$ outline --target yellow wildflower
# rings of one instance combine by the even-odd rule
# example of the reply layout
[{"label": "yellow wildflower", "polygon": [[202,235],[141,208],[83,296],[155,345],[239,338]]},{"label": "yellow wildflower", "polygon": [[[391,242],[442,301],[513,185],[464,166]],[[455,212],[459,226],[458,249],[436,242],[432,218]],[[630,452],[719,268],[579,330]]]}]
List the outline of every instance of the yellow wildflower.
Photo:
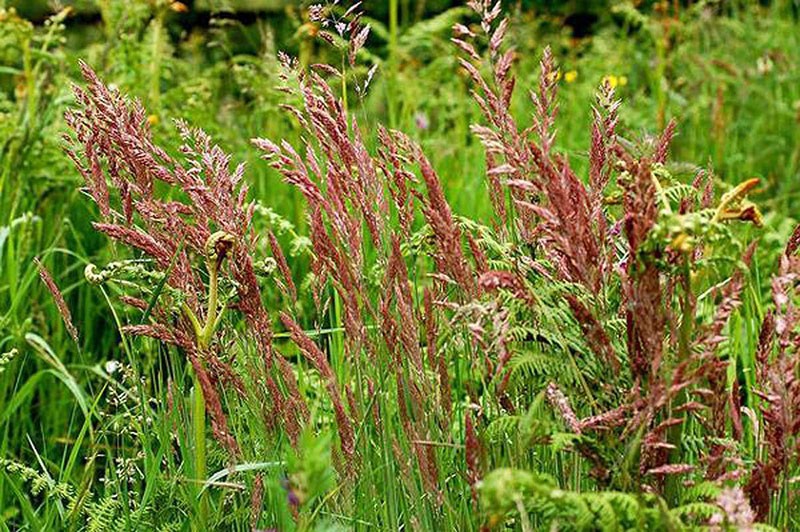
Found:
[{"label": "yellow wildflower", "polygon": [[625,86],[628,82],[628,78],[625,76],[618,76],[611,74],[603,77],[602,82],[603,84],[607,83],[613,88],[620,86]]},{"label": "yellow wildflower", "polygon": [[159,122],[159,118],[156,114],[152,114],[148,116],[147,120],[149,124],[149,125],[154,126],[158,124]]},{"label": "yellow wildflower", "polygon": [[578,74],[576,70],[571,70],[567,72],[566,72],[564,76],[566,83],[572,83],[577,80]]},{"label": "yellow wildflower", "polygon": [[617,87],[619,83],[619,79],[614,75],[607,75],[603,77],[602,82],[603,85],[608,84],[611,88],[615,88]]}]

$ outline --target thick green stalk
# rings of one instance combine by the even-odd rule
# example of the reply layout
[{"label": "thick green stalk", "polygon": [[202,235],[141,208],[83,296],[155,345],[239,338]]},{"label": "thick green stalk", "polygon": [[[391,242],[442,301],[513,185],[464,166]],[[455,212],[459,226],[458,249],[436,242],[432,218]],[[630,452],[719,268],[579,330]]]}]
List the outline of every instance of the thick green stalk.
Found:
[{"label": "thick green stalk", "polygon": [[194,385],[192,393],[192,418],[195,448],[194,452],[195,456],[195,477],[200,482],[199,487],[201,491],[198,524],[202,526],[206,522],[208,506],[207,495],[201,483],[205,481],[207,474],[207,468],[205,422],[205,406],[204,397],[198,376],[195,373],[194,380]]},{"label": "thick green stalk", "polygon": [[[219,232],[212,235],[206,243],[206,258],[209,275],[208,300],[205,321],[202,325],[192,310],[184,303],[184,311],[191,322],[195,331],[197,347],[200,354],[204,353],[209,347],[214,334],[224,310],[219,308],[218,282],[219,270],[226,251],[225,245],[232,245],[233,237],[223,232]],[[194,385],[192,395],[192,426],[195,447],[194,452],[196,481],[205,482],[207,474],[206,413],[205,402],[199,375],[195,370],[194,375]],[[204,489],[200,494],[198,524],[201,529],[205,526],[208,510],[208,503],[207,494]],[[202,356],[197,362],[202,365]]]},{"label": "thick green stalk", "polygon": [[[204,396],[197,372],[195,372],[194,381],[192,416],[195,445],[195,473],[198,481],[205,481],[207,473],[206,414]],[[220,264],[218,257],[209,253],[207,264],[209,275],[208,302],[205,322],[199,332],[197,340],[198,348],[202,354],[209,346],[218,322],[218,272]],[[203,491],[201,495],[199,519],[201,525],[205,523],[208,509],[207,493]],[[198,360],[198,364],[202,364],[202,360]],[[197,330],[196,318],[194,322]],[[213,245],[209,247],[213,249]]]},{"label": "thick green stalk", "polygon": [[200,338],[198,340],[198,345],[201,350],[205,350],[209,345],[211,341],[217,321],[218,301],[218,269],[217,265],[213,263],[209,263],[209,293],[207,314],[205,323],[202,330]]}]

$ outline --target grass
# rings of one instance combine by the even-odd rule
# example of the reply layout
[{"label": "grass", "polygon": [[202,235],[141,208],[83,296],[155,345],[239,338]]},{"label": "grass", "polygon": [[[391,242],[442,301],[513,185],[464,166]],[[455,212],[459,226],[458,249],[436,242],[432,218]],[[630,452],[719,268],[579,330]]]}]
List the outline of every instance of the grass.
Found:
[{"label": "grass", "polygon": [[[509,24],[502,51],[514,47],[518,89],[507,107],[540,146],[543,116],[526,93],[540,84],[542,50],[549,44],[558,65],[558,105],[556,149],[588,183],[595,95],[605,79],[622,101],[615,141],[625,153],[600,198],[608,221],[647,220],[649,186],[633,180],[672,117],[678,124],[667,165],[654,171],[656,215],[640,247],[627,242],[628,226],[612,237],[587,224],[626,275],[591,262],[559,268],[557,236],[583,243],[568,216],[535,237],[526,235],[524,200],[559,211],[555,180],[537,166],[514,167],[541,190],[503,188],[506,215],[499,214],[486,171],[488,151],[499,162],[512,160],[485,147],[469,126],[493,124],[468,93],[477,86],[456,60],[464,55],[450,40],[455,22],[480,33],[480,16],[461,6],[414,21],[414,3],[395,0],[384,21],[369,18],[371,37],[349,63],[347,36],[331,45],[317,37],[322,25],[299,7],[249,25],[213,13],[208,27],[184,29],[170,2],[97,2],[101,22],[81,26],[67,9],[36,26],[5,9],[0,12],[0,350],[0,523],[4,530],[79,529],[476,530],[481,529],[558,530],[680,529],[694,527],[797,527],[798,430],[789,421],[800,418],[796,395],[795,316],[783,301],[793,302],[794,263],[780,262],[799,215],[795,182],[800,173],[800,47],[796,4],[703,4],[637,11],[627,4],[603,7],[589,37],[576,39],[563,30],[560,14],[506,6]],[[235,235],[239,247],[251,229],[258,236],[248,248],[266,318],[242,305],[246,259],[236,252],[217,265],[192,232],[170,234],[136,207],[132,223],[154,233],[172,253],[150,257],[93,229],[103,211],[83,194],[84,180],[64,152],[65,110],[78,108],[70,84],[87,85],[77,67],[80,58],[123,94],[143,99],[155,143],[184,165],[174,118],[206,130],[235,163],[246,162],[245,180],[257,208],[247,229],[193,201],[191,189],[158,182],[155,197],[193,205],[190,226]],[[344,164],[337,157],[361,143],[304,127],[279,106],[308,103],[293,73],[281,80],[278,48],[300,57],[300,69],[322,62],[347,72],[330,89],[346,102],[348,127],[358,121],[367,152]],[[408,170],[415,178],[366,182],[335,213],[350,224],[344,229],[287,164],[269,165],[251,138],[283,139],[299,150],[306,140],[324,165],[356,181],[362,164]],[[36,256],[51,274],[79,331],[74,341],[33,260]],[[645,420],[594,430],[590,418],[616,409],[653,413]],[[702,167],[717,191],[708,205],[690,185]],[[661,389],[680,380],[683,363],[703,368],[680,395]],[[100,286],[87,281],[86,265],[106,266],[123,262]],[[724,208],[724,195],[753,176],[761,182]],[[635,357],[663,350],[663,364],[642,370]],[[378,138],[380,123],[406,133],[410,140]],[[652,275],[661,279],[657,312],[648,306]],[[402,186],[410,187],[411,218],[403,222]],[[747,223],[751,199],[764,219],[761,228]],[[160,325],[188,339],[165,341],[160,329],[129,329]],[[412,142],[417,143],[438,175],[432,179]],[[358,92],[375,64],[378,70],[363,98]],[[760,242],[748,266],[741,260],[753,240]],[[184,259],[194,280],[172,282],[182,271]],[[643,398],[665,396],[663,406],[635,402]],[[324,200],[333,202],[331,183],[322,186]],[[386,229],[370,227],[372,209]],[[666,325],[646,320],[664,311]],[[116,183],[110,201],[121,212]],[[395,148],[402,161],[380,156]],[[683,198],[699,208],[679,210]],[[770,331],[770,320],[790,325]],[[345,9],[325,13],[339,21]],[[478,55],[490,54],[478,37]],[[669,465],[676,471],[646,474]]]}]

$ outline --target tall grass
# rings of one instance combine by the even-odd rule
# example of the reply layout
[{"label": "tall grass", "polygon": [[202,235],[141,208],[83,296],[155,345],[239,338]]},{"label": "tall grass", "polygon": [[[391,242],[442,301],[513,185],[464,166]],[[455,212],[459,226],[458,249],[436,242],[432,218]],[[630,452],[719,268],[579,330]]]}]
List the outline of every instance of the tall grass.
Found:
[{"label": "tall grass", "polygon": [[[777,134],[782,173],[796,174],[789,111],[796,56],[744,45],[736,66],[721,63],[721,27],[757,38],[765,24],[790,44],[797,28],[780,6],[725,14],[706,6],[646,16],[630,9],[614,13],[621,21],[585,43],[554,42],[533,60],[523,13],[508,17],[498,4],[475,1],[418,26],[401,27],[394,2],[389,33],[354,9],[335,5],[312,9],[302,26],[331,47],[318,52],[328,63],[305,64],[285,54],[222,59],[240,96],[226,113],[210,113],[208,101],[226,101],[225,88],[208,75],[178,83],[171,76],[199,71],[168,51],[169,4],[105,7],[105,32],[120,46],[87,52],[72,101],[54,95],[65,85],[57,66],[68,62],[58,41],[66,11],[41,31],[4,12],[29,57],[16,72],[26,81],[3,153],[3,185],[27,191],[3,198],[0,366],[0,413],[3,429],[0,520],[6,529],[397,529],[432,530],[523,529],[790,529],[797,524],[798,418],[796,293],[798,229],[792,230],[792,199],[752,200],[762,186],[778,191],[789,186],[764,169],[763,151]],[[56,181],[39,174],[35,153],[51,154],[61,143],[75,168]],[[769,94],[769,113],[743,97],[753,86]],[[381,35],[387,35],[389,75],[376,70]],[[699,64],[733,76],[722,85],[718,73],[682,74]],[[436,57],[435,46],[452,37],[453,57]],[[424,67],[413,67],[415,55],[434,53]],[[218,144],[194,124],[213,128]],[[384,93],[400,88],[386,109]],[[378,125],[382,114],[394,129]]]}]

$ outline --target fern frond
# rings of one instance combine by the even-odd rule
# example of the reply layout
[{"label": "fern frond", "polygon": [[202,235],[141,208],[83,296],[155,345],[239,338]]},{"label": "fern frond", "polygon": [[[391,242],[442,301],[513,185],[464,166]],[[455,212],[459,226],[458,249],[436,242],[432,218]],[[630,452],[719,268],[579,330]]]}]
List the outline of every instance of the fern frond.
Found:
[{"label": "fern frond", "polygon": [[484,433],[487,440],[494,443],[499,443],[505,441],[510,441],[513,436],[518,432],[518,427],[521,420],[520,416],[512,415],[514,416],[502,416],[492,420],[486,428]]},{"label": "fern frond", "polygon": [[87,506],[87,532],[109,532],[116,529],[117,514],[121,506],[119,501],[114,495],[109,495],[97,502],[91,503]]},{"label": "fern frond", "polygon": [[670,515],[679,519],[686,524],[690,524],[699,521],[706,521],[716,514],[720,513],[720,508],[714,504],[703,502],[694,502],[679,506],[670,510]]}]

